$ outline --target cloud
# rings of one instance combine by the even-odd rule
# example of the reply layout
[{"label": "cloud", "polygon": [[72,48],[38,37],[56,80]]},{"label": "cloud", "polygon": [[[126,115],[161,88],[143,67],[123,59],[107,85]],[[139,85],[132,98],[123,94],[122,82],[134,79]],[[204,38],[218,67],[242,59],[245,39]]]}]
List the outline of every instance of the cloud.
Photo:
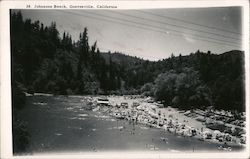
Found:
[{"label": "cloud", "polygon": [[188,42],[191,43],[195,43],[197,41],[191,37],[190,37],[185,34],[183,34],[184,39]]}]

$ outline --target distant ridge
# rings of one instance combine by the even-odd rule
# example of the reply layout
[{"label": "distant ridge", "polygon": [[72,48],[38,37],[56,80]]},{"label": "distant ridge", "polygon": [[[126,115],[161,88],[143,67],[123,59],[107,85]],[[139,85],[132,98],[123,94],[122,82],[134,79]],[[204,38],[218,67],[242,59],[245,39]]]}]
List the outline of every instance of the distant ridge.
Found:
[{"label": "distant ridge", "polygon": [[133,56],[128,55],[121,53],[116,52],[112,53],[108,52],[102,52],[101,55],[109,65],[110,56],[112,60],[112,61],[118,64],[124,65],[128,65],[133,64],[140,63],[144,61],[142,58],[140,58]]}]

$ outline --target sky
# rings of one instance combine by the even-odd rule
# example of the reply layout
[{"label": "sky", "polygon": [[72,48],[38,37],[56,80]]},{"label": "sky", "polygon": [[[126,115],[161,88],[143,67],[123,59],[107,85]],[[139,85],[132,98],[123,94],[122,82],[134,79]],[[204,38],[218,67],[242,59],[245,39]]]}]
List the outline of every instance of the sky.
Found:
[{"label": "sky", "polygon": [[90,46],[97,40],[97,45],[101,52],[114,51],[151,60],[158,60],[170,57],[172,53],[176,56],[180,54],[187,55],[198,50],[206,52],[209,50],[213,53],[217,54],[232,50],[242,50],[242,8],[238,7],[223,7],[219,8],[191,8],[169,9],[126,10],[22,10],[23,17],[31,19],[33,21],[38,20],[48,27],[52,21],[55,21],[61,37],[64,31],[69,33],[76,42],[79,38],[79,35],[87,26]]}]

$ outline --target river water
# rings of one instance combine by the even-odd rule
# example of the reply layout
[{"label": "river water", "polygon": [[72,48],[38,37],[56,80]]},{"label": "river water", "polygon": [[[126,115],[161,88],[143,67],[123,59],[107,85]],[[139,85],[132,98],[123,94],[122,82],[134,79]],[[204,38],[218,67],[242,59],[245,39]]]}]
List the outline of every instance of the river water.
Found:
[{"label": "river water", "polygon": [[[28,130],[31,136],[29,146],[26,153],[37,153],[60,152],[96,152],[119,151],[148,151],[185,152],[220,151],[222,150],[218,150],[218,144],[201,141],[194,138],[178,136],[157,128],[150,128],[144,125],[139,124],[135,125],[125,120],[118,120],[99,112],[94,112],[90,110],[86,110],[86,103],[81,96],[70,97],[60,96],[33,96],[27,98],[26,106],[21,115],[24,121],[28,122]],[[233,147],[233,151],[242,149],[239,147]]]}]

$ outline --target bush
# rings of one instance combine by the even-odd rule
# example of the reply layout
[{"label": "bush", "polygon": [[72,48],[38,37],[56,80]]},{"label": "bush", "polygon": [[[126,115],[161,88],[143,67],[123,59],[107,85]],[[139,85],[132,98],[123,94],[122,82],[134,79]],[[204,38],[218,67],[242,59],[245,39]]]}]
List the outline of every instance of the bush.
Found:
[{"label": "bush", "polygon": [[26,123],[21,120],[17,119],[14,116],[13,127],[13,151],[14,153],[18,153],[25,152],[25,151],[28,147],[30,140],[30,136],[27,129],[27,123]]},{"label": "bush", "polygon": [[24,108],[26,99],[25,95],[18,84],[18,83],[13,82],[12,89],[12,110],[13,121],[12,125],[13,139],[13,151],[14,153],[18,153],[22,152],[26,150],[29,144],[29,140],[30,136],[27,129],[27,123],[26,123],[20,119],[20,118],[18,115],[20,111]]}]

